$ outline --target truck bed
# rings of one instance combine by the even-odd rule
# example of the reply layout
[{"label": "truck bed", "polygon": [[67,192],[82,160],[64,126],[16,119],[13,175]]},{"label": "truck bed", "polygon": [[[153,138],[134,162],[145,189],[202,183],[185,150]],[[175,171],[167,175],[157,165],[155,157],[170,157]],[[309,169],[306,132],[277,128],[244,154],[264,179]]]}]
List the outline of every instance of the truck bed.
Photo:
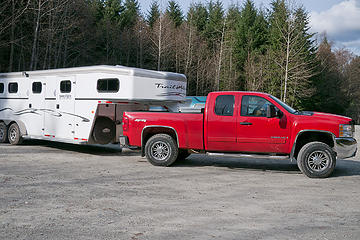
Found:
[{"label": "truck bed", "polygon": [[203,142],[203,122],[204,114],[200,113],[181,113],[159,112],[126,112],[126,116],[129,120],[129,128],[133,130],[129,132],[132,134],[129,136],[129,144],[133,146],[141,146],[141,140],[143,139],[138,137],[144,135],[144,131],[147,131],[147,129],[159,127],[159,128],[164,126],[175,131],[178,143],[179,148],[190,149],[195,149],[200,150],[204,149]]}]

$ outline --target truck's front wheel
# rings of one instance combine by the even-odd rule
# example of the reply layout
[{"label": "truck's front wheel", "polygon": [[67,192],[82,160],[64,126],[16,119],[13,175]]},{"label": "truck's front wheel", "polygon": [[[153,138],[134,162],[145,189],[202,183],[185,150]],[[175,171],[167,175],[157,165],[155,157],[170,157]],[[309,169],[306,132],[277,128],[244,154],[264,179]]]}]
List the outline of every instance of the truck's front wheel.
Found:
[{"label": "truck's front wheel", "polygon": [[178,148],[176,145],[176,143],[172,137],[166,134],[157,134],[153,136],[146,142],[145,149],[145,155],[148,160],[152,165],[159,166],[169,166],[175,162],[177,158],[178,154]]},{"label": "truck's front wheel", "polygon": [[325,178],[332,174],[335,168],[336,162],[336,157],[335,153],[328,145],[321,142],[310,142],[303,146],[299,152],[297,162],[298,166],[303,174],[311,178]]}]

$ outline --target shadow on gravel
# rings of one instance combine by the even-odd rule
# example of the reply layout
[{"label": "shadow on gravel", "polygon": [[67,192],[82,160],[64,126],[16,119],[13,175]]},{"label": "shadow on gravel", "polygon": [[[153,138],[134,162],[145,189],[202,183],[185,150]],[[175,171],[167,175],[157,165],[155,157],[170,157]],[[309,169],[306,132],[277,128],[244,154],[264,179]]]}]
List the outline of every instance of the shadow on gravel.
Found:
[{"label": "shadow on gravel", "polygon": [[27,140],[22,143],[22,145],[27,146],[43,146],[55,149],[84,153],[102,156],[107,156],[111,155],[118,156],[130,156],[139,155],[139,151],[134,151],[128,150],[123,152],[121,148],[117,144],[101,145],[82,145],[66,143],[48,141],[44,140]]},{"label": "shadow on gravel", "polygon": [[331,177],[354,176],[360,176],[360,161],[348,160],[338,160],[337,163],[335,170]]},{"label": "shadow on gravel", "polygon": [[292,174],[302,174],[296,164],[287,160],[265,159],[248,159],[244,158],[224,157],[217,157],[201,155],[191,155],[190,157],[184,160],[173,165],[175,167],[202,167],[209,166],[220,167],[229,169],[234,170],[239,170],[243,169],[257,171],[270,171],[287,173]]},{"label": "shadow on gravel", "polygon": [[[288,160],[265,159],[248,159],[244,158],[222,157],[213,157],[202,155],[191,155],[190,157],[173,165],[175,167],[203,167],[208,166],[221,167],[234,170],[238,169],[239,170],[243,169],[257,171],[269,171],[286,173],[293,174],[301,174],[297,164]],[[348,160],[338,160],[334,173],[329,177],[360,176],[360,161]]]}]

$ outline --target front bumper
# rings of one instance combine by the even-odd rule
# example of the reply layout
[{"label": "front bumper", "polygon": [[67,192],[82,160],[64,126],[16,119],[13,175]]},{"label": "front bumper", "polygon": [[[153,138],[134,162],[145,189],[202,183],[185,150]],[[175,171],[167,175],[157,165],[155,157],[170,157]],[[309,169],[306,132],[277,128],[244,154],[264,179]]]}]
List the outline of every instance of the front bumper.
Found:
[{"label": "front bumper", "polygon": [[337,154],[337,158],[339,159],[343,159],[351,157],[354,157],[357,151],[357,143],[356,139],[349,137],[342,137],[340,138],[335,138],[335,150]]}]

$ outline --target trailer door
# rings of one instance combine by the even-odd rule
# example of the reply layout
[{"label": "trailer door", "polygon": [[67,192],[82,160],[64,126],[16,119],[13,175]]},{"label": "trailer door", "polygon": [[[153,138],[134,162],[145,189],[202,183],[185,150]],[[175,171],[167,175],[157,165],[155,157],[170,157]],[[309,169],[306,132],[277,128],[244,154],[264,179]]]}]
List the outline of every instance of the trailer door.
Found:
[{"label": "trailer door", "polygon": [[54,133],[55,138],[65,139],[70,140],[74,140],[74,121],[75,99],[75,88],[76,84],[74,76],[66,76],[62,77],[58,77],[57,86],[56,106],[56,111],[58,115],[55,130],[55,135]]},{"label": "trailer door", "polygon": [[27,131],[29,136],[43,136],[44,134],[45,108],[45,94],[46,88],[44,79],[31,79],[30,85],[28,106],[29,110],[29,114],[24,114],[27,118],[29,124],[27,126]]}]

